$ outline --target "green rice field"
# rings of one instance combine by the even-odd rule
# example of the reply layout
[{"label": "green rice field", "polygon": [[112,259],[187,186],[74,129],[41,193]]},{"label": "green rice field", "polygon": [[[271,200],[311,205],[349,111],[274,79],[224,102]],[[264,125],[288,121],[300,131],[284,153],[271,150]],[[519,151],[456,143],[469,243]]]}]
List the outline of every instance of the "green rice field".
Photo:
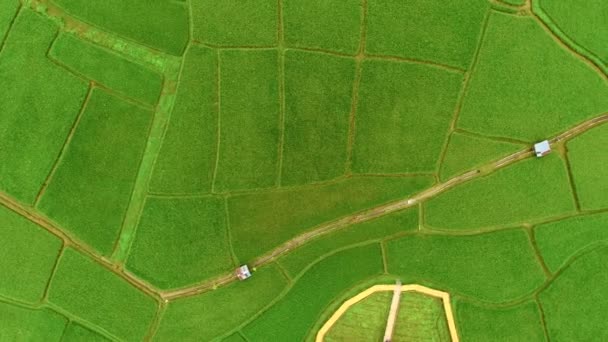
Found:
[{"label": "green rice field", "polygon": [[[169,0],[0,0],[0,240],[0,341],[111,341],[318,342],[317,333],[344,302],[376,284],[417,284],[449,295],[445,310],[441,299],[418,292],[403,292],[393,341],[451,341],[451,325],[460,341],[608,341],[604,316],[608,307],[608,2],[600,0]],[[392,292],[377,293],[350,307],[331,328],[323,341],[382,341]],[[535,143],[548,140],[551,152],[535,155]],[[236,269],[247,265],[246,280]]]}]

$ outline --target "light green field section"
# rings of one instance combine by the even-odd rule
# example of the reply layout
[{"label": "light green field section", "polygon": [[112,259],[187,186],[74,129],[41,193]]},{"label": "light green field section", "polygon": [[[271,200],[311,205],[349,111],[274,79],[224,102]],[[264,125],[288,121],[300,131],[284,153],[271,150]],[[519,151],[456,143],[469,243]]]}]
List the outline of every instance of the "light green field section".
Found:
[{"label": "light green field section", "polygon": [[286,241],[322,223],[394,200],[404,198],[429,186],[433,181],[431,177],[353,177],[334,183],[324,185],[297,187],[292,189],[231,196],[228,200],[229,219],[235,253],[241,262],[246,262],[268,251]]},{"label": "light green field section", "polygon": [[251,341],[301,341],[308,335],[314,323],[331,301],[356,283],[383,272],[381,248],[379,244],[372,244],[339,252],[326,258],[312,266],[302,275],[282,298],[242,330],[246,338]]},{"label": "light green field section", "polygon": [[339,342],[350,341],[354,342],[373,341],[381,341],[383,337],[386,323],[391,303],[392,292],[376,292],[350,307],[344,314],[331,328],[325,336],[324,341],[331,342]]},{"label": "light green field section", "polygon": [[85,83],[70,75],[46,59],[45,54],[56,34],[56,27],[51,21],[40,16],[29,10],[22,10],[18,16],[6,40],[0,56],[0,83],[6,85],[0,93],[1,112],[0,120],[0,189],[20,201],[29,204],[34,202],[38,192],[52,168],[85,97],[87,88]]},{"label": "light green field section", "polygon": [[497,308],[493,308],[474,304],[466,301],[456,299],[455,306],[456,324],[460,338],[464,341],[478,342],[495,341],[499,342],[518,341],[546,341],[545,335],[543,329],[541,315],[538,305],[533,301],[526,302],[513,306]]},{"label": "light green field section", "polygon": [[447,132],[454,113],[454,109],[462,83],[462,75],[418,64],[389,61],[366,61],[363,65],[363,72],[360,86],[358,107],[355,119],[355,140],[353,154],[353,171],[360,173],[388,173],[433,172],[445,141]]},{"label": "light green field section", "polygon": [[20,0],[4,0],[0,2],[0,42],[3,41],[14,18],[17,12],[20,7]]},{"label": "light green field section", "polygon": [[122,101],[104,91],[94,88],[57,169],[39,203],[38,209],[50,217],[79,239],[90,245],[103,254],[107,255],[111,253],[119,233],[132,191],[146,143],[153,114],[148,111]]},{"label": "light green field section", "polygon": [[120,93],[153,105],[157,102],[161,90],[162,82],[161,75],[101,47],[80,39],[71,34],[61,34],[54,43],[48,56],[72,71]]},{"label": "light green field section", "polygon": [[36,303],[42,298],[62,246],[62,241],[28,220],[0,205],[0,240],[4,242],[0,252],[0,291],[0,295],[30,303]]},{"label": "light green field section", "polygon": [[0,340],[5,341],[61,341],[63,332],[67,323],[67,319],[59,314],[49,309],[40,309],[36,310],[23,308],[0,302],[0,322],[2,322],[0,329]]},{"label": "light green field section", "polygon": [[220,141],[218,167],[214,189],[220,191],[270,187],[276,183],[278,168],[278,147],[280,136],[280,104],[278,90],[279,85],[278,64],[278,54],[276,50],[250,51],[227,50],[220,54],[221,61],[220,70],[221,77],[220,106]]},{"label": "light green field section", "polygon": [[447,230],[477,230],[500,226],[511,226],[535,220],[540,220],[553,216],[574,212],[574,200],[569,188],[569,183],[566,168],[562,160],[556,152],[541,159],[527,159],[499,170],[485,177],[476,179],[442,193],[425,203],[425,224],[435,228]]},{"label": "light green field section", "polygon": [[492,140],[456,132],[450,136],[450,138],[445,156],[440,168],[440,179],[446,180],[472,169],[499,159],[509,154],[525,148],[525,146],[498,140]]},{"label": "light green field section", "polygon": [[517,6],[521,6],[525,4],[526,2],[526,0],[498,0],[503,3],[512,5]]},{"label": "light green field section", "polygon": [[607,270],[608,258],[608,247],[604,246],[582,256],[567,267],[551,284],[547,289],[540,293],[540,301],[544,314],[550,341],[589,341],[593,340],[600,341],[608,339],[608,332],[605,328],[605,314],[608,310],[608,303],[605,290],[608,286],[608,274]]},{"label": "light green field section", "polygon": [[283,2],[283,15],[285,42],[290,47],[301,47],[330,50],[351,54],[356,54],[359,45],[362,10],[360,0],[344,0],[336,2],[330,2],[323,0],[292,0]]},{"label": "light green field section", "polygon": [[423,234],[406,236],[387,242],[386,253],[389,273],[399,276],[403,283],[415,283],[446,291],[455,295],[460,294],[491,302],[502,302],[522,297],[530,293],[544,282],[545,278],[541,267],[537,262],[532,245],[524,229],[513,229],[475,235],[455,236],[432,234]]},{"label": "light green field section", "polygon": [[602,60],[605,66],[608,65],[608,45],[605,43],[608,36],[608,20],[606,16],[608,12],[608,2],[601,0],[590,0],[584,2],[573,0],[535,0],[535,5],[542,9],[565,35],[576,42],[577,44],[590,51]]},{"label": "light green field section", "polygon": [[139,43],[173,55],[181,55],[188,41],[189,35],[189,22],[187,6],[183,3],[162,0],[142,1],[131,1],[113,0],[89,2],[83,2],[76,0],[50,0],[68,14],[84,22],[118,34]]},{"label": "light green field section", "polygon": [[495,136],[508,137],[529,141],[543,140],[584,120],[604,112],[608,106],[608,83],[599,76],[590,66],[562,47],[532,18],[514,16],[493,11],[490,17],[487,31],[479,53],[479,59],[471,76],[458,123],[458,127],[479,133]]},{"label": "light green field section", "polygon": [[593,129],[580,136],[575,138],[567,143],[568,156],[573,176],[575,190],[577,194],[581,208],[588,210],[608,208],[608,168],[605,166],[608,165],[608,123]]},{"label": "light green field section", "polygon": [[161,193],[207,193],[211,191],[211,187],[216,158],[218,114],[218,66],[217,53],[213,50],[192,45],[185,55],[176,97],[169,124],[165,134],[160,152],[155,163],[154,171],[149,186],[149,191]]},{"label": "light green field section", "polygon": [[392,55],[418,60],[439,63],[462,69],[468,69],[481,34],[484,17],[490,5],[488,1],[478,0],[445,1],[437,0],[414,0],[410,1],[394,0],[385,1],[368,1],[368,22],[366,52],[371,54]]},{"label": "light green field section", "polygon": [[413,292],[402,292],[398,314],[393,333],[393,341],[400,342],[416,342],[420,341],[439,342],[450,342],[451,338],[447,322],[442,299],[431,297],[421,293]]},{"label": "light green field section", "polygon": [[389,215],[377,218],[371,221],[359,223],[311,241],[281,257],[278,261],[291,276],[295,277],[309,265],[313,263],[319,258],[336,250],[351,245],[368,241],[378,241],[381,239],[401,233],[411,232],[418,229],[418,212],[417,208],[412,208]]},{"label": "light green field section", "polygon": [[67,327],[65,331],[61,340],[63,342],[101,342],[110,341],[109,339],[75,322],[71,322]]},{"label": "light green field section", "polygon": [[226,46],[266,46],[275,45],[278,40],[278,1],[256,0],[222,0],[221,7],[216,0],[201,0],[192,2],[193,39],[210,44]]},{"label": "light green field section", "polygon": [[608,241],[608,214],[603,213],[601,214],[587,215],[570,218],[555,222],[540,225],[534,228],[534,232],[539,251],[550,271],[557,272],[572,257],[586,248],[595,244]]},{"label": "light green field section", "polygon": [[64,310],[104,329],[118,338],[126,340],[143,340],[156,313],[157,305],[153,299],[132,286],[124,280],[78,252],[68,248],[63,254],[56,272],[51,283],[48,301]]},{"label": "light green field section", "polygon": [[322,54],[297,51],[287,51],[285,58],[285,98],[284,139],[281,185],[296,185],[332,179],[344,174],[346,165],[349,124],[349,116],[351,109],[351,99],[355,74],[355,60]]},{"label": "light green field section", "polygon": [[275,266],[268,266],[255,271],[252,277],[246,281],[234,283],[224,287],[192,297],[175,300],[170,303],[164,314],[155,337],[157,341],[177,340],[182,341],[193,341],[210,340],[225,334],[254,316],[261,310],[272,302],[281,292],[287,284],[285,278]]},{"label": "light green field section", "polygon": [[168,199],[149,197],[146,202],[127,262],[127,268],[142,278],[162,289],[177,288],[197,282],[231,269],[235,266],[231,258],[226,221],[225,202],[223,198],[209,197],[198,198]]}]

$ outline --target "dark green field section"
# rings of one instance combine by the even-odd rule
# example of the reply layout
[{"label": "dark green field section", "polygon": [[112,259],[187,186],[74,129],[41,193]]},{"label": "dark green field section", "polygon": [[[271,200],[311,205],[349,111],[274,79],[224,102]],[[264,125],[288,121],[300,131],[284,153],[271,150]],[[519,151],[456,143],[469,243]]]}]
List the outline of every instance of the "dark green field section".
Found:
[{"label": "dark green field section", "polygon": [[34,202],[38,192],[52,168],[85,97],[87,89],[86,84],[75,77],[66,73],[47,59],[45,55],[56,34],[56,27],[51,21],[28,10],[23,10],[16,19],[0,54],[0,83],[7,86],[0,93],[0,103],[2,103],[2,114],[0,120],[0,189],[22,202],[30,204]]},{"label": "dark green field section", "polygon": [[317,318],[334,298],[354,284],[373,276],[382,273],[382,256],[379,244],[372,244],[339,252],[322,260],[314,265],[296,281],[289,291],[270,308],[262,313],[257,319],[241,330],[250,341],[274,341],[278,340],[301,341],[306,337]]},{"label": "dark green field section", "polygon": [[387,318],[391,303],[392,292],[377,292],[365,298],[351,307],[332,327],[324,338],[324,341],[330,342],[349,341],[361,341],[365,340],[372,341],[380,341],[384,336],[384,332]]},{"label": "dark green field section", "polygon": [[468,69],[474,54],[478,40],[481,35],[484,18],[489,7],[490,3],[484,0],[465,0],[457,1],[423,0],[404,1],[399,0],[376,1],[372,0],[368,2],[368,20],[366,52],[371,54],[394,55],[416,60],[427,61],[446,65],[462,69]]},{"label": "dark green field section", "polygon": [[278,41],[278,1],[256,0],[222,0],[221,7],[216,0],[199,0],[192,2],[193,39],[212,45],[227,46],[267,46],[276,45]]},{"label": "dark green field section", "polygon": [[217,94],[218,78],[218,64],[217,53],[210,49],[192,46],[185,55],[175,101],[169,124],[164,136],[161,149],[156,160],[153,174],[149,186],[150,192],[165,193],[209,193],[211,189],[216,158],[218,119],[218,98]]},{"label": "dark green field section", "polygon": [[45,308],[41,309],[29,309],[12,305],[0,301],[0,320],[1,324],[0,333],[0,340],[5,341],[61,341],[64,330],[67,323],[67,319],[54,311]]},{"label": "dark green field section", "polygon": [[3,41],[7,33],[9,27],[17,12],[20,7],[20,0],[4,0],[0,2],[0,41]]},{"label": "dark green field section", "polygon": [[280,138],[280,117],[278,54],[277,50],[257,51],[246,51],[228,50],[220,54],[221,61],[220,68],[221,79],[220,102],[220,141],[217,171],[214,188],[218,191],[272,187],[277,182],[279,155],[278,145]]},{"label": "dark green field section", "polygon": [[454,110],[462,82],[462,75],[425,65],[390,61],[366,61],[363,66],[358,105],[355,121],[355,144],[353,152],[353,171],[360,173],[388,173],[433,172],[445,141],[448,128],[454,114]]},{"label": "dark green field section", "polygon": [[149,104],[154,105],[158,100],[162,84],[161,76],[104,48],[82,40],[71,34],[61,34],[54,43],[48,56],[72,71],[106,87]]},{"label": "dark green field section", "polygon": [[323,0],[291,0],[283,2],[283,16],[285,41],[288,46],[330,50],[351,54],[355,54],[358,50],[360,37],[362,9],[360,0],[344,0],[336,2],[330,2]]},{"label": "dark green field section", "polygon": [[425,224],[438,229],[449,230],[477,230],[500,226],[511,226],[562,214],[573,213],[575,209],[574,199],[570,191],[566,165],[556,152],[541,159],[527,159],[499,170],[485,177],[476,179],[449,190],[431,199],[424,204],[425,212]]},{"label": "dark green field section", "polygon": [[537,245],[546,265],[551,272],[556,272],[572,258],[589,247],[608,241],[608,214],[603,213],[591,215],[579,216],[537,226],[534,230]]},{"label": "dark green field section", "polygon": [[608,208],[608,164],[608,124],[595,128],[572,140],[567,143],[568,157],[573,177],[575,190],[577,194],[581,209],[590,210]]},{"label": "dark green field section", "polygon": [[118,338],[126,340],[143,340],[155,315],[157,305],[154,300],[108,270],[97,264],[92,260],[68,247],[63,254],[50,286],[48,301],[73,315],[77,316],[105,330]]},{"label": "dark green field section", "polygon": [[525,148],[527,146],[499,140],[493,140],[462,133],[454,132],[450,137],[446,152],[440,168],[440,179],[447,180],[464,172],[478,167]]},{"label": "dark green field section", "polygon": [[268,251],[286,241],[322,223],[393,200],[404,198],[429,186],[432,182],[431,177],[396,177],[392,178],[372,177],[355,177],[324,185],[299,187],[290,189],[232,196],[228,198],[229,218],[234,249],[239,261],[246,262]]},{"label": "dark green field section", "polygon": [[457,126],[472,131],[493,136],[510,137],[528,141],[543,140],[584,120],[598,115],[605,111],[608,105],[608,83],[597,74],[593,68],[562,47],[540,26],[531,18],[513,16],[493,11],[489,19],[488,28],[480,49],[478,61],[472,73]]},{"label": "dark green field section", "polygon": [[39,203],[38,208],[80,239],[87,243],[103,254],[111,253],[126,211],[144,150],[153,113],[125,102],[97,88],[93,88],[72,138],[69,142],[56,170],[52,176],[50,182]]},{"label": "dark green field section", "polygon": [[540,293],[540,300],[544,313],[550,341],[586,341],[595,340],[600,341],[608,339],[608,332],[605,328],[605,314],[608,310],[608,303],[605,299],[606,294],[605,290],[608,286],[608,249],[605,245],[582,256],[565,268],[552,283],[549,287]]},{"label": "dark green field section", "polygon": [[66,328],[66,329],[61,340],[63,342],[84,342],[82,341],[91,342],[99,342],[112,341],[107,338],[75,322],[71,322]]},{"label": "dark green field section", "polygon": [[322,54],[288,50],[285,57],[285,107],[283,156],[281,185],[303,184],[332,179],[344,174],[346,168],[349,127],[349,118],[355,73],[355,60]]},{"label": "dark green field section", "polygon": [[456,299],[454,304],[455,318],[459,336],[464,341],[478,342],[495,341],[499,342],[518,341],[547,341],[543,330],[542,323],[541,313],[537,304],[533,301],[525,302],[514,306],[494,308],[475,304],[465,301]]},{"label": "dark green field section", "polygon": [[24,218],[0,205],[0,239],[5,242],[0,250],[0,289],[0,295],[25,302],[36,303],[42,298],[62,246],[62,241]]},{"label": "dark green field section", "polygon": [[403,283],[416,283],[435,288],[448,288],[452,294],[460,294],[491,302],[502,302],[522,297],[530,293],[542,284],[545,279],[541,266],[537,262],[531,242],[523,229],[512,229],[497,232],[463,236],[452,236],[435,234],[407,236],[387,242],[387,256],[389,273],[399,276]]},{"label": "dark green field section", "polygon": [[164,0],[136,1],[110,0],[105,1],[83,2],[76,0],[50,0],[56,5],[73,17],[108,31],[113,32],[136,42],[173,55],[182,55],[189,38],[189,22],[187,6],[183,3]]},{"label": "dark green field section", "polygon": [[208,197],[198,198],[168,199],[149,197],[144,208],[127,263],[127,268],[156,286],[163,289],[180,287],[203,280],[231,269],[235,266],[231,257],[226,218],[225,202],[224,198]]},{"label": "dark green field section", "polygon": [[533,3],[543,11],[566,36],[571,39],[584,49],[589,51],[602,60],[604,67],[608,65],[608,46],[606,43],[606,37],[608,37],[608,29],[606,13],[608,13],[608,2],[601,0],[589,0],[584,2],[573,0],[538,0]]},{"label": "dark green field section", "polygon": [[258,270],[253,277],[245,282],[234,283],[228,286],[192,297],[177,300],[170,303],[164,314],[155,337],[157,341],[175,340],[186,341],[192,341],[211,340],[229,332],[236,327],[252,318],[261,310],[270,304],[278,297],[287,285],[286,280],[276,266],[268,266]]},{"label": "dark green field section", "polygon": [[417,208],[412,208],[386,216],[378,218],[368,222],[359,223],[314,240],[300,247],[281,257],[278,261],[291,277],[295,277],[309,265],[326,255],[334,251],[351,245],[373,241],[379,241],[384,238],[396,235],[402,233],[415,231],[418,227],[418,212]]}]

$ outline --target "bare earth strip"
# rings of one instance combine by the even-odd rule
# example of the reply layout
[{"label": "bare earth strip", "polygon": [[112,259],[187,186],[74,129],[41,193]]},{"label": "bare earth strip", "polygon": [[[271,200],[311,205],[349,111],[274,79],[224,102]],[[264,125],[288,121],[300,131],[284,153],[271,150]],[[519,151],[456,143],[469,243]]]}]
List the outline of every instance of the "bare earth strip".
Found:
[{"label": "bare earth strip", "polygon": [[[470,180],[483,176],[521,160],[529,158],[534,155],[531,148],[527,148],[488,165],[453,178],[443,183],[438,184],[412,197],[376,207],[366,211],[324,224],[285,243],[250,263],[254,268],[271,263],[279,256],[315,238],[340,229],[352,224],[367,221],[397,211],[414,206],[420,202]],[[153,294],[156,298],[160,297],[166,301],[177,298],[195,295],[238,280],[234,274],[228,273],[202,283],[181,289],[166,291],[159,291],[149,284],[127,272],[111,261],[97,254],[87,245],[72,238],[50,220],[37,212],[32,208],[16,201],[6,194],[0,191],[0,204],[5,206],[42,227],[63,240],[65,245],[69,245],[88,255],[107,268],[146,293]],[[586,121],[564,132],[550,140],[552,144],[560,144],[601,124],[608,122],[608,112]]]},{"label": "bare earth strip", "polygon": [[[318,342],[323,342],[326,334],[347,310],[352,306],[374,293],[384,291],[394,291],[398,285],[375,285],[351,298],[342,304],[338,309],[322,327],[317,334],[315,341]],[[421,285],[413,284],[401,285],[401,292],[416,292],[441,299],[442,301],[452,342],[458,342],[459,340],[455,324],[449,293],[429,288]]]}]

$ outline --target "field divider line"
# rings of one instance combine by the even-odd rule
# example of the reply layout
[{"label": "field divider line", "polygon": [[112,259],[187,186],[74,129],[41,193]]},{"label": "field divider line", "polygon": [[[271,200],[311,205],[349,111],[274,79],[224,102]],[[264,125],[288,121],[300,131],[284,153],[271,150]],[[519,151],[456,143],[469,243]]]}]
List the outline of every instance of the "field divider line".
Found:
[{"label": "field divider line", "polygon": [[11,31],[12,31],[13,26],[23,7],[23,6],[20,1],[16,11],[9,24],[4,35],[1,37],[0,44],[0,55],[4,49],[4,45],[5,46]]},{"label": "field divider line", "polygon": [[352,306],[356,304],[371,295],[378,292],[394,292],[397,286],[400,286],[401,293],[406,292],[415,292],[443,300],[442,301],[445,315],[452,342],[459,342],[459,338],[456,327],[449,293],[417,284],[409,284],[405,285],[375,285],[361,292],[343,303],[326,322],[321,328],[316,335],[315,342],[323,342],[327,333],[344,314]]},{"label": "field divider line", "polygon": [[[483,172],[479,169],[475,169],[431,187],[411,197],[379,206],[354,215],[348,216],[322,225],[290,240],[251,262],[255,268],[273,262],[275,258],[300,246],[315,238],[340,229],[354,223],[358,223],[417,205],[421,202],[468,181],[490,174],[500,169],[520,161],[533,157],[534,153],[530,146],[481,168],[489,170]],[[208,281],[184,288],[161,292],[162,298],[174,299],[198,294],[219,286],[227,284],[238,279],[234,274],[225,274]],[[608,122],[608,112],[588,120],[558,135],[549,140],[553,143],[569,139],[603,123]]]},{"label": "field divider line", "polygon": [[52,221],[46,217],[40,214],[32,207],[26,206],[17,202],[0,190],[0,204],[49,232],[63,241],[63,248],[71,247],[90,258],[103,267],[126,281],[143,292],[149,295],[156,300],[160,300],[160,295],[159,291],[144,281],[123,270],[107,258],[100,255],[89,246],[65,233]]}]

